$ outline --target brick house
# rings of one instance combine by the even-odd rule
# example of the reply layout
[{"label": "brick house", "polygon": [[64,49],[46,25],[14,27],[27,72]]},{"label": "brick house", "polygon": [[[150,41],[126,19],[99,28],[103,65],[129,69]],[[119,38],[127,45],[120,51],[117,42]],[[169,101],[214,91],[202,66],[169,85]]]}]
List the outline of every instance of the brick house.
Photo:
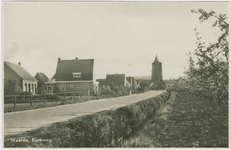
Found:
[{"label": "brick house", "polygon": [[38,94],[41,94],[50,93],[46,91],[50,91],[47,89],[51,87],[48,86],[46,86],[43,84],[49,80],[49,79],[45,74],[41,72],[37,72],[35,76],[35,77],[38,81]]},{"label": "brick house", "polygon": [[[37,92],[37,87],[38,83],[37,79],[34,78],[27,70],[22,67],[20,62],[17,64],[16,64],[9,62],[5,61],[4,64],[4,93],[5,91],[6,88],[11,89],[11,91],[5,93],[6,94],[14,94],[22,92],[30,92],[34,94],[38,93]],[[17,92],[14,91],[15,87],[17,87],[18,88]]]},{"label": "brick house", "polygon": [[110,85],[112,83],[117,86],[126,86],[131,84],[126,80],[126,78],[125,74],[119,74],[115,73],[117,74],[107,74],[106,77],[106,85]]},{"label": "brick house", "polygon": [[[97,83],[95,80],[94,73],[94,59],[79,59],[76,57],[75,59],[71,60],[62,60],[59,58],[58,57],[58,61],[55,75],[51,78],[55,80],[54,82],[55,82],[54,92],[67,92],[82,91],[86,91],[88,90],[93,91],[96,89],[97,89],[98,84]],[[47,84],[49,83],[44,83]]]},{"label": "brick house", "polygon": [[134,78],[136,77],[126,77],[126,79],[130,84],[132,86],[138,88],[139,86],[139,85],[136,79]]}]

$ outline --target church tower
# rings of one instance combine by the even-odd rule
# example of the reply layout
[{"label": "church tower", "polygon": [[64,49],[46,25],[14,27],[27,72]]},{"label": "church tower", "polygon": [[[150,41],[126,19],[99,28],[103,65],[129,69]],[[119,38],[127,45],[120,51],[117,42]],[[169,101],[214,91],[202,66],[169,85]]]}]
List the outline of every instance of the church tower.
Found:
[{"label": "church tower", "polygon": [[163,80],[162,71],[162,64],[159,60],[157,56],[157,54],[154,61],[152,64],[152,77],[151,79],[152,81],[155,85],[160,84],[161,84]]}]

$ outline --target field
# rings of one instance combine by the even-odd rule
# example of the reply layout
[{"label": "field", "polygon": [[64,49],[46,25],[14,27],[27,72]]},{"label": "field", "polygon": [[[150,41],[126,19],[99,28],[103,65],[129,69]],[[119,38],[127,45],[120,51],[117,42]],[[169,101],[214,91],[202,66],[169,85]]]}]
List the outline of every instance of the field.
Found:
[{"label": "field", "polygon": [[187,93],[180,92],[182,93],[178,93],[175,100],[174,99],[167,101],[166,105],[160,109],[156,115],[146,123],[142,129],[134,136],[127,140],[121,142],[113,146],[118,147],[228,147],[228,105],[224,104],[220,106],[215,102],[211,102],[208,100],[196,97]]}]

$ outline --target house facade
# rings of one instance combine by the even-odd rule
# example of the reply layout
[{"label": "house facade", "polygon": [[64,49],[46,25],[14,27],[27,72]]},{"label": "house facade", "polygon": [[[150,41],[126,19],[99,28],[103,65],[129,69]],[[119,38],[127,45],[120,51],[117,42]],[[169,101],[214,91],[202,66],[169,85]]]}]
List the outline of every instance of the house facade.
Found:
[{"label": "house facade", "polygon": [[5,61],[4,64],[4,93],[8,95],[18,94],[22,92],[31,92],[32,94],[36,94],[37,92],[37,88],[38,82],[27,70],[22,67],[20,62],[17,64]]},{"label": "house facade", "polygon": [[126,79],[126,78],[125,74],[119,74],[115,73],[117,74],[107,74],[106,77],[106,84],[109,85],[112,83],[116,86],[124,86],[131,85],[129,83]]},{"label": "house facade", "polygon": [[41,72],[37,72],[35,76],[35,77],[38,81],[38,94],[42,94],[51,93],[51,90],[49,90],[53,88],[52,87],[46,86],[44,83],[48,81],[49,79],[45,74]]},{"label": "house facade", "polygon": [[[94,91],[98,85],[96,81],[95,82],[94,71],[94,59],[80,59],[76,58],[72,60],[62,60],[58,57],[58,61],[55,75],[51,78],[53,79],[55,83],[54,92],[69,92],[82,91],[86,91],[91,90],[89,91]],[[49,85],[49,82],[44,83]]]},{"label": "house facade", "polygon": [[140,88],[139,87],[138,81],[134,78],[136,77],[126,77],[126,79],[130,84],[130,86],[134,87],[136,89]]}]

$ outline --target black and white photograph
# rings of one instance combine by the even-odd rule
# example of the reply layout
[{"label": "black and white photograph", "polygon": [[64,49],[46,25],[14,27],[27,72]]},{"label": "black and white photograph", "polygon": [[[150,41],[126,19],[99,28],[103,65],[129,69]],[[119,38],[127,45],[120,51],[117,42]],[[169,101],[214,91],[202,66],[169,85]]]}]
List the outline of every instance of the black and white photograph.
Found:
[{"label": "black and white photograph", "polygon": [[68,1],[33,2],[25,1],[2,1],[2,8],[2,89],[2,148],[226,148],[230,148],[229,129],[229,44],[230,1],[109,1]]}]

